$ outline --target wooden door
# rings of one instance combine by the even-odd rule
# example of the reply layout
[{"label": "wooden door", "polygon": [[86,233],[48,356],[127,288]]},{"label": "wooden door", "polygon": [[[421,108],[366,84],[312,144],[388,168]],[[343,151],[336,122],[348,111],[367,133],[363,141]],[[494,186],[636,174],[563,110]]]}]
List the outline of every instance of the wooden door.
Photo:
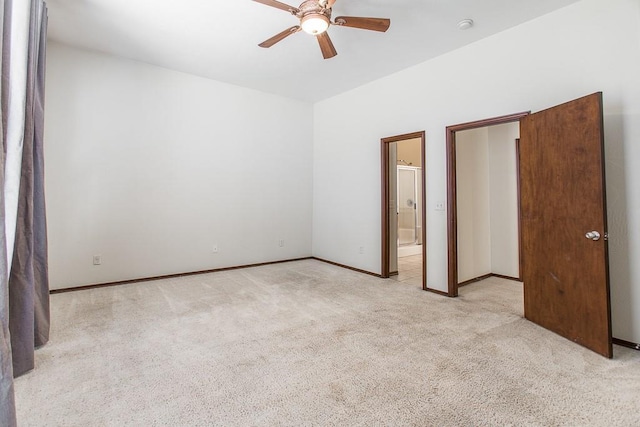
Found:
[{"label": "wooden door", "polygon": [[524,117],[521,121],[520,150],[521,219],[524,264],[523,269],[525,317],[534,322],[606,357],[612,357],[612,344],[610,310],[603,141],[602,94],[597,93]]}]

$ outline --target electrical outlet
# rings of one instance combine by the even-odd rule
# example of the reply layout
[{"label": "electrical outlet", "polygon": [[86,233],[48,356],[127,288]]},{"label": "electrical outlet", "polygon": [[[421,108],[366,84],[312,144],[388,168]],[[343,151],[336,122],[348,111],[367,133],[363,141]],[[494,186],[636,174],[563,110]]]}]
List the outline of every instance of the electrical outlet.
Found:
[{"label": "electrical outlet", "polygon": [[438,201],[440,202],[436,202],[435,209],[437,211],[444,211],[445,209],[445,202],[443,201]]},{"label": "electrical outlet", "polygon": [[279,247],[283,247],[285,246],[285,242],[284,239],[280,239],[279,242]]},{"label": "electrical outlet", "polygon": [[216,244],[215,243],[212,247],[212,252],[214,253],[218,253],[219,251],[218,245]]},{"label": "electrical outlet", "polygon": [[94,255],[93,258],[93,265],[101,265],[101,255]]},{"label": "electrical outlet", "polygon": [[364,254],[364,246],[360,246],[359,249],[359,254]]}]

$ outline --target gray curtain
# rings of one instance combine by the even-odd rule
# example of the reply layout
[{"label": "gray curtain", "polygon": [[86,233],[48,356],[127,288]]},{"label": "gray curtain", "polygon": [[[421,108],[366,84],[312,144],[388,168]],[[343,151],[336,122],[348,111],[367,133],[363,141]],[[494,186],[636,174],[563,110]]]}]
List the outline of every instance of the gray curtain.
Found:
[{"label": "gray curtain", "polygon": [[45,3],[41,0],[33,0],[31,9],[24,137],[16,230],[13,257],[9,280],[9,323],[13,361],[14,376],[19,376],[34,368],[34,350],[49,340],[49,289],[47,267],[47,245],[44,192],[43,134],[44,114],[43,108],[44,96],[45,52],[47,19]]},{"label": "gray curtain", "polygon": [[9,328],[8,274],[6,238],[5,231],[4,187],[6,143],[6,132],[8,116],[8,87],[9,77],[8,62],[9,58],[8,51],[8,46],[10,30],[10,19],[4,18],[10,16],[11,0],[0,0],[0,47],[2,51],[2,59],[0,93],[0,111],[1,115],[0,160],[0,426],[16,426],[16,420],[13,381],[13,375]]},{"label": "gray curtain", "polygon": [[[2,78],[0,88],[2,127],[0,158],[0,372],[0,426],[15,426],[16,422],[13,377],[34,368],[34,349],[48,342],[49,330],[49,297],[47,263],[47,249],[44,192],[43,135],[44,118],[43,114],[47,12],[45,4],[42,0],[32,0],[28,3],[18,3],[23,7],[30,3],[27,65],[21,61],[15,62],[22,68],[26,65],[26,97],[17,101],[9,96],[15,79],[10,74],[12,62],[24,56],[24,51],[11,53],[12,18],[15,13],[12,0],[0,0],[2,45]],[[17,123],[25,131],[17,143],[22,146],[22,154],[19,184],[6,186],[6,163],[8,148],[15,140],[8,136],[7,128],[15,128]],[[15,224],[15,241],[12,247],[7,247],[7,232],[13,232],[13,225],[8,223],[5,208],[5,188],[9,192],[18,190],[17,220]],[[12,110],[24,100],[24,117],[13,121]],[[26,32],[19,32],[19,37],[24,38]],[[11,269],[6,265],[12,257]]]}]

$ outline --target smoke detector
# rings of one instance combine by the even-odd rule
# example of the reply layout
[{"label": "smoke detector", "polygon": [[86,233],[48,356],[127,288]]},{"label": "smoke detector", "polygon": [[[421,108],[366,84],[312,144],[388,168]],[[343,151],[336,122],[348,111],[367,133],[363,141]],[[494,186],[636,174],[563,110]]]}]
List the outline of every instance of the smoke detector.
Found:
[{"label": "smoke detector", "polygon": [[462,19],[457,25],[460,30],[466,30],[470,28],[474,25],[474,21],[471,19]]}]

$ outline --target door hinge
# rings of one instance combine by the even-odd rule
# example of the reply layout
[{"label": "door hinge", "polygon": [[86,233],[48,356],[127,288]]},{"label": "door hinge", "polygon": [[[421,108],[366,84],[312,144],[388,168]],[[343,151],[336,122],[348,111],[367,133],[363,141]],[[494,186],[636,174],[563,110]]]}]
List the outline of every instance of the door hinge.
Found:
[{"label": "door hinge", "polygon": [[608,241],[608,232],[605,232],[604,235],[603,239],[606,241]]}]

